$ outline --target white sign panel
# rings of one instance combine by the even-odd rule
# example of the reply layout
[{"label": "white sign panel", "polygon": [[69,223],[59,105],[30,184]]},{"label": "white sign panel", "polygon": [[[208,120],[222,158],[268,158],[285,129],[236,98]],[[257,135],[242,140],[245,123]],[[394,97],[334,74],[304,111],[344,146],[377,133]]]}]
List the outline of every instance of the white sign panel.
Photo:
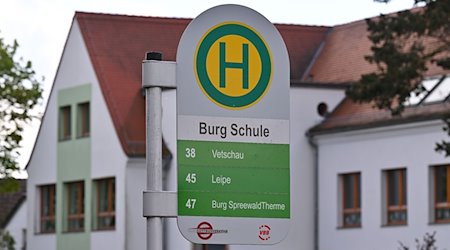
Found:
[{"label": "white sign panel", "polygon": [[178,174],[178,226],[184,237],[192,242],[203,244],[274,244],[280,242],[288,232],[291,212],[290,201],[289,124],[289,60],[285,45],[278,31],[268,20],[254,10],[238,5],[222,5],[205,11],[190,23],[181,38],[177,53],[177,152]]}]

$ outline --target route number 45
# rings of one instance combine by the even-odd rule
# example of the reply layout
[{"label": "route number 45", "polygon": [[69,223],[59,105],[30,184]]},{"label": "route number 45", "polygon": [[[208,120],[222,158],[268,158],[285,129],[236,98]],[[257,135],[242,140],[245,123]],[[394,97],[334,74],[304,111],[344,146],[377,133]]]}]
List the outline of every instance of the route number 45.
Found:
[{"label": "route number 45", "polygon": [[193,209],[195,208],[196,200],[197,199],[187,199],[187,201],[185,205],[188,209]]},{"label": "route number 45", "polygon": [[186,181],[186,182],[194,184],[194,182],[195,184],[197,179],[196,177],[196,173],[188,173],[185,179]]}]

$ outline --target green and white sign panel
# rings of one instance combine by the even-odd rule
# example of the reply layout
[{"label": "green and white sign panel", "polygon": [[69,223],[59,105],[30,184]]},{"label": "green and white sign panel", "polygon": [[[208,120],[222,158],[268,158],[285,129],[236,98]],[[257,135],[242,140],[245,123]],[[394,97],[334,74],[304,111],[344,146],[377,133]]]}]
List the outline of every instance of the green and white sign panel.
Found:
[{"label": "green and white sign panel", "polygon": [[239,5],[222,5],[208,10],[201,14],[189,24],[182,37],[177,52],[177,152],[178,174],[178,226],[185,238],[194,243],[207,244],[274,244],[281,241],[288,233],[291,213],[290,196],[289,130],[289,62],[286,47],[278,31],[266,18],[253,10]]}]

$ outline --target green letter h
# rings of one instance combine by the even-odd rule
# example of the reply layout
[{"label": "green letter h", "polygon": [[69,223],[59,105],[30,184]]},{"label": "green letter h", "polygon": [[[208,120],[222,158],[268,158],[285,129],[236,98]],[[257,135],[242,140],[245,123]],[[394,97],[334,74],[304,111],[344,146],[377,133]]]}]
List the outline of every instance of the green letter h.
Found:
[{"label": "green letter h", "polygon": [[220,62],[220,80],[219,84],[220,88],[225,88],[226,82],[226,68],[229,68],[242,69],[242,79],[243,89],[248,89],[248,44],[243,44],[242,47],[242,63],[234,62],[226,62],[225,59],[225,52],[226,52],[225,48],[225,44],[224,42],[220,42],[220,54],[219,58]]}]

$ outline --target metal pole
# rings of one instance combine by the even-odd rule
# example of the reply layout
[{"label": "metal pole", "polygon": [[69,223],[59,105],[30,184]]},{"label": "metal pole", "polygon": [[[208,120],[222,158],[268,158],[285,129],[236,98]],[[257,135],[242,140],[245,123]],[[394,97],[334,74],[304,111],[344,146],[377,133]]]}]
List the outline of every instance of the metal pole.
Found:
[{"label": "metal pole", "polygon": [[[146,151],[147,181],[147,191],[162,191],[162,114],[161,91],[161,87],[153,87],[145,88],[146,98],[146,121],[147,125],[146,134],[146,145],[147,143]],[[147,217],[147,250],[163,250],[163,228],[162,217]],[[149,53],[148,52],[146,60],[161,60],[161,54],[155,58],[155,54]]]}]

